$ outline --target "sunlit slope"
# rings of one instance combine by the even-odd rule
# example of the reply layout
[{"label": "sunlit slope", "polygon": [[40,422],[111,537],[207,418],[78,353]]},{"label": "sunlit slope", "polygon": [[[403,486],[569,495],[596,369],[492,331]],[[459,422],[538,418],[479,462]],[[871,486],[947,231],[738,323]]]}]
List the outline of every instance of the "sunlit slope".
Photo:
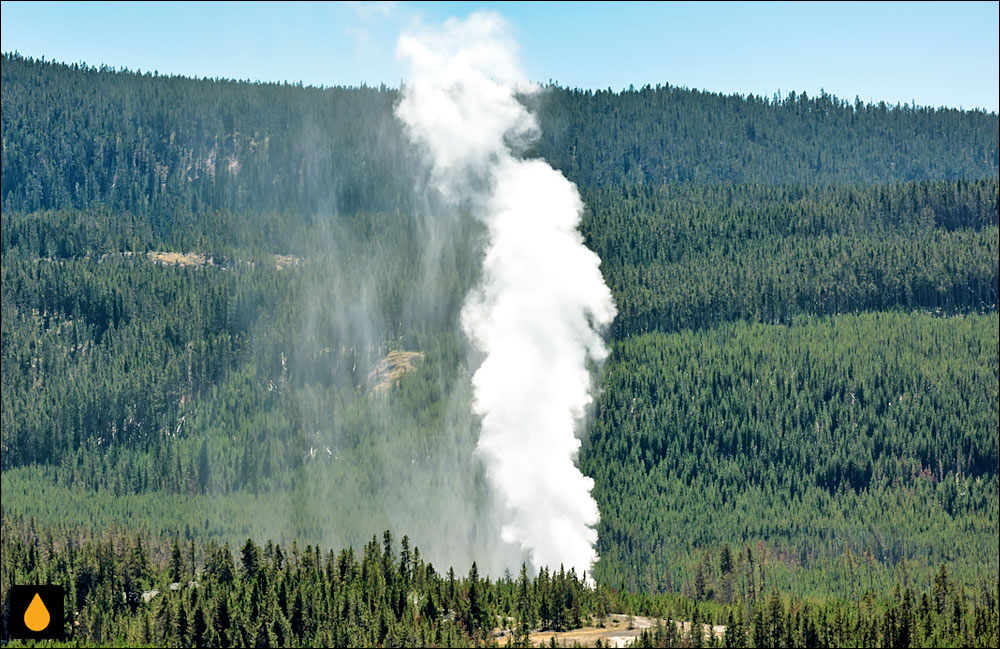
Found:
[{"label": "sunlit slope", "polygon": [[594,476],[602,514],[597,577],[645,590],[693,588],[699,570],[711,581],[723,544],[751,544],[761,561],[770,561],[782,588],[848,595],[850,572],[870,562],[880,567],[879,579],[889,578],[900,561],[928,576],[943,561],[969,583],[998,570],[998,314],[944,318],[918,313],[878,313],[795,319],[790,325],[730,324],[715,329],[632,337],[615,345],[589,437],[580,458],[586,472]]},{"label": "sunlit slope", "polygon": [[[318,89],[167,78],[6,58],[3,62],[2,263],[2,445],[3,515],[53,530],[65,526],[230,539],[298,538],[337,546],[362,542],[389,526],[412,536],[429,557],[442,547],[441,528],[470,548],[491,535],[473,524],[486,490],[473,454],[467,349],[457,315],[479,267],[478,227],[423,190],[420,161],[402,142],[391,89]],[[946,561],[956,579],[968,583],[997,573],[997,117],[983,113],[839,105],[830,98],[760,101],[667,88],[608,95],[549,88],[537,98],[544,135],[535,150],[578,183],[587,208],[581,229],[587,246],[597,253],[620,314],[607,333],[614,346],[580,457],[601,508],[598,579],[650,591],[706,588],[719,598],[727,587],[716,569],[724,543],[738,556],[748,543],[782,585],[801,592],[842,592],[863,571],[873,589],[889,589],[904,557],[917,572]],[[398,358],[421,359],[405,372],[379,372]],[[442,550],[458,566],[476,559]]]},{"label": "sunlit slope", "polygon": [[[122,212],[151,215],[153,228],[167,228],[178,213],[223,209],[238,211],[351,212],[412,204],[411,190],[422,166],[404,143],[401,127],[392,114],[398,91],[385,88],[302,88],[286,85],[185,79],[40,62],[4,54],[2,80],[4,154],[0,203],[5,211],[103,204]],[[553,87],[527,100],[538,113],[542,139],[528,154],[542,156],[580,186],[657,185],[671,182],[836,185],[991,178],[1000,170],[997,115],[970,111],[845,103],[830,96],[793,95],[775,100],[714,94],[666,86],[619,93],[577,91]]]}]

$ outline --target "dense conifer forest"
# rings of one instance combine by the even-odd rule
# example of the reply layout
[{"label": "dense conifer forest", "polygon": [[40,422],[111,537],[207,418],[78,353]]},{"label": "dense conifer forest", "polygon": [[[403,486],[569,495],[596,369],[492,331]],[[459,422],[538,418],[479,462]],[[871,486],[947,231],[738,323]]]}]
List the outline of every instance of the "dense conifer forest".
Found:
[{"label": "dense conifer forest", "polygon": [[[611,613],[648,618],[653,624],[636,636],[639,646],[995,646],[999,639],[1000,428],[998,118],[991,113],[842,101],[832,96],[732,97],[671,86],[596,92],[550,86],[523,99],[538,113],[542,137],[522,154],[543,157],[577,183],[585,202],[582,237],[597,254],[619,310],[579,458],[601,512],[593,576],[550,566],[538,573],[488,574],[477,564],[431,565],[449,539],[472,533],[463,525],[487,495],[471,440],[449,432],[476,428],[469,411],[467,349],[456,324],[463,298],[477,279],[479,226],[444,209],[420,184],[426,173],[392,113],[399,91],[389,88],[324,88],[195,79],[46,62],[5,53],[2,62],[1,268],[2,591],[22,583],[62,583],[69,593],[64,623],[70,642],[92,645],[205,646],[526,646],[542,632],[608,625]],[[428,520],[412,510],[458,492],[473,502],[444,520]],[[3,641],[8,639],[9,600],[3,601]]]}]

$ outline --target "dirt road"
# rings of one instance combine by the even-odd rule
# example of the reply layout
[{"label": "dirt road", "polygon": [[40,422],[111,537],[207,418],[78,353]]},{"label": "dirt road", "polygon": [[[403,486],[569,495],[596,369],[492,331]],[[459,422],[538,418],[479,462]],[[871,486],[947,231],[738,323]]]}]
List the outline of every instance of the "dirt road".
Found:
[{"label": "dirt road", "polygon": [[[656,626],[658,619],[639,616],[633,616],[630,630],[628,615],[612,614],[606,620],[605,629],[594,626],[588,626],[566,632],[554,632],[548,631],[531,633],[529,637],[531,644],[535,646],[548,646],[551,638],[555,637],[556,645],[569,647],[577,643],[585,647],[594,647],[599,639],[603,647],[626,647],[638,637],[644,629],[650,629]],[[678,628],[683,634],[690,630],[690,622],[676,621]],[[725,631],[725,626],[715,625],[712,629],[716,636],[721,637]],[[703,625],[706,638],[710,629],[709,625]]]}]

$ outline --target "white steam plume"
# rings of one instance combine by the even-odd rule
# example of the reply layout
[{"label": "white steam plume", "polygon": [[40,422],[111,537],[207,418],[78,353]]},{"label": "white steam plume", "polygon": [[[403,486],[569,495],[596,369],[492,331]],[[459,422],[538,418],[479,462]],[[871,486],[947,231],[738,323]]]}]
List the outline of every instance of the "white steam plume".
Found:
[{"label": "white steam plume", "polygon": [[538,88],[525,82],[516,62],[516,44],[508,37],[505,19],[493,12],[475,12],[464,20],[450,19],[438,28],[421,28],[399,38],[398,54],[411,62],[412,72],[396,111],[412,141],[425,148],[431,161],[433,183],[449,200],[469,205],[484,222],[488,235],[481,283],[467,299],[462,312],[462,328],[485,358],[473,377],[475,413],[483,418],[477,450],[489,479],[506,508],[502,539],[519,545],[536,567],[562,565],[588,575],[597,557],[594,548],[599,511],[590,493],[594,483],[573,464],[580,445],[576,432],[591,400],[591,375],[587,359],[600,362],[608,355],[598,331],[610,323],[617,311],[599,269],[600,259],[585,246],[578,229],[583,206],[575,185],[543,161],[519,159],[514,152],[538,134],[538,124],[516,96]]}]

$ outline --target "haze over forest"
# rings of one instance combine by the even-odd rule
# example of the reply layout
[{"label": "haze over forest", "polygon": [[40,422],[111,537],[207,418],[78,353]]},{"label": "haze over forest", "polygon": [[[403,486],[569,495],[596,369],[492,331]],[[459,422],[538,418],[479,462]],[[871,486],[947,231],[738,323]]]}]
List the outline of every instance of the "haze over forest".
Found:
[{"label": "haze over forest", "polygon": [[[661,84],[618,92],[528,86],[509,52],[503,22],[489,13],[410,35],[414,78],[410,86],[323,88],[164,76],[2,55],[2,397],[2,584],[64,584],[68,641],[159,646],[523,646],[577,629],[653,646],[996,646],[998,638],[1000,404],[998,194],[1000,124],[996,113],[871,103],[793,92],[781,97],[724,95]],[[10,600],[3,600],[3,641],[9,641]],[[611,614],[643,619],[645,633]]]}]

